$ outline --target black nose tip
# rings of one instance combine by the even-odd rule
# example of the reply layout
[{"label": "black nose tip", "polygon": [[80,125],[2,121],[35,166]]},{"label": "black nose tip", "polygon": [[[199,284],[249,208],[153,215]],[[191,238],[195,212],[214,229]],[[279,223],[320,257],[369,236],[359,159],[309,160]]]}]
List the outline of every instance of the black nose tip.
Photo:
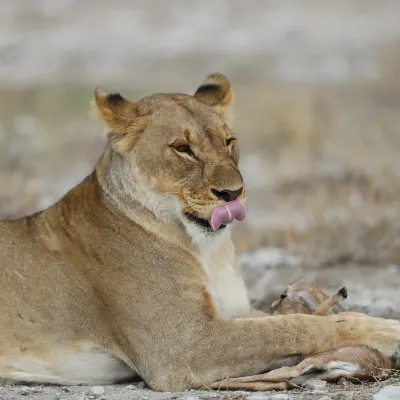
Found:
[{"label": "black nose tip", "polygon": [[242,193],[243,191],[243,187],[240,188],[240,189],[233,191],[229,190],[225,190],[219,191],[215,189],[211,189],[212,193],[219,199],[223,200],[227,202],[233,201],[237,199]]}]

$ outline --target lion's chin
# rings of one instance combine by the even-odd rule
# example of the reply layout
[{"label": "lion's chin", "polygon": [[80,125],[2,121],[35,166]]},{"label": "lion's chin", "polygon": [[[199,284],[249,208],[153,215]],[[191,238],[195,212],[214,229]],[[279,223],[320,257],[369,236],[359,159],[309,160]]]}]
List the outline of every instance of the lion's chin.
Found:
[{"label": "lion's chin", "polygon": [[[184,216],[190,221],[193,222],[197,225],[201,227],[210,231],[211,232],[213,232],[213,230],[211,226],[209,221],[205,219],[200,218],[193,214],[185,213],[184,212]],[[227,225],[222,225],[217,229],[220,230],[221,230],[225,228],[226,226]]]}]

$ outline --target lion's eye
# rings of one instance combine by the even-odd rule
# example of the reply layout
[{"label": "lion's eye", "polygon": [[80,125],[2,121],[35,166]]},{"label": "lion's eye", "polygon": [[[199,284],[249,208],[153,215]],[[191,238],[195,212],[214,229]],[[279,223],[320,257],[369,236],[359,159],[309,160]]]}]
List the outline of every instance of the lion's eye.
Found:
[{"label": "lion's eye", "polygon": [[227,138],[226,141],[226,146],[227,146],[229,147],[236,139],[237,138],[231,137],[229,138]]},{"label": "lion's eye", "polygon": [[194,154],[194,153],[189,146],[190,145],[184,144],[177,144],[179,145],[175,145],[174,148],[177,152],[182,153],[184,153],[192,157],[196,156]]}]

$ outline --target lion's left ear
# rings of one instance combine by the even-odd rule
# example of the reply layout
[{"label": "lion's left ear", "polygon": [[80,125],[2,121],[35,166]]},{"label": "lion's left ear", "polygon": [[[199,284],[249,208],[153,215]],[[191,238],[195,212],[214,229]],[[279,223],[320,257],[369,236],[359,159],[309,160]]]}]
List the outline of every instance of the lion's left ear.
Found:
[{"label": "lion's left ear", "polygon": [[231,125],[233,117],[232,107],[234,100],[234,94],[229,81],[223,74],[217,73],[209,74],[202,84],[197,90],[194,96],[206,104],[212,107],[217,114],[225,121],[228,126]]}]

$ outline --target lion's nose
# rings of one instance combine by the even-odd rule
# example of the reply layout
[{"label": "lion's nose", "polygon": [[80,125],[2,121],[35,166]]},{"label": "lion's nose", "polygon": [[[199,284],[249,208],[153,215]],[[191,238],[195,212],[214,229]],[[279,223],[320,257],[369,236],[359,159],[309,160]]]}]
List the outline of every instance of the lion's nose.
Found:
[{"label": "lion's nose", "polygon": [[233,190],[224,190],[220,191],[215,189],[211,189],[211,191],[217,198],[225,201],[228,202],[236,200],[242,193],[243,191],[243,187],[242,187],[237,190],[231,191]]}]

